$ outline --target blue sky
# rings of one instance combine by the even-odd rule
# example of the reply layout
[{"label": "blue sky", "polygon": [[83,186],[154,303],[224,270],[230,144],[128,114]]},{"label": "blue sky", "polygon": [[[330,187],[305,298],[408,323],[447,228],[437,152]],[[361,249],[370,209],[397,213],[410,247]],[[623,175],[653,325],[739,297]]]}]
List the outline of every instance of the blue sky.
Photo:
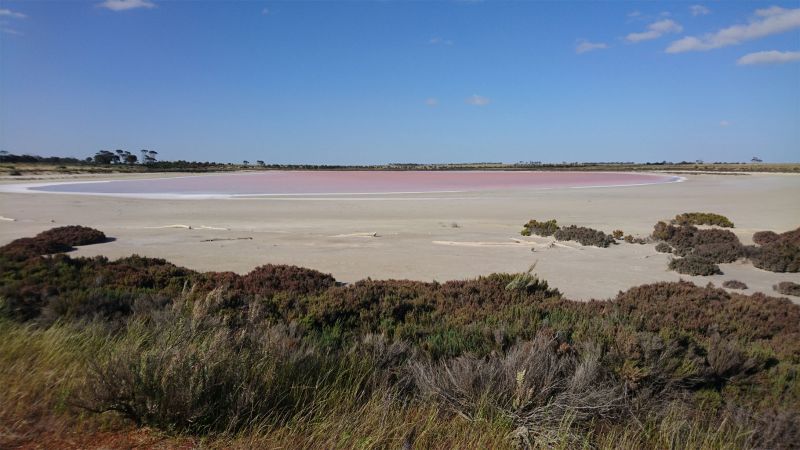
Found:
[{"label": "blue sky", "polygon": [[166,159],[235,161],[259,159],[276,163],[321,163],[581,161],[746,160],[758,155],[766,161],[800,161],[800,4],[796,2],[502,2],[495,1],[411,2],[304,2],[112,0],[108,1],[0,1],[0,148],[13,153],[87,156],[101,149],[155,149]]}]

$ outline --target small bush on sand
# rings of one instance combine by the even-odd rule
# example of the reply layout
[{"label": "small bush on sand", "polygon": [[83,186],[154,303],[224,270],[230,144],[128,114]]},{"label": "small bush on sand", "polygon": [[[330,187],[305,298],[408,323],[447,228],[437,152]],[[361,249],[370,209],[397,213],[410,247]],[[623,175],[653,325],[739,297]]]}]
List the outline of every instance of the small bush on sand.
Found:
[{"label": "small bush on sand", "polygon": [[106,241],[106,235],[98,230],[81,226],[64,226],[45,231],[32,238],[23,238],[15,240],[4,246],[0,247],[0,255],[12,260],[21,261],[33,257],[57,253],[72,251],[74,246],[87,245]]},{"label": "small bush on sand", "polygon": [[635,244],[633,243],[642,245],[647,243],[647,240],[643,238],[638,237],[634,237],[634,236],[629,234],[624,237],[624,241],[628,243]]},{"label": "small bush on sand", "polygon": [[535,220],[531,220],[526,224],[525,224],[521,233],[524,236],[536,235],[545,237],[553,235],[559,228],[556,219],[552,219],[547,221],[542,222]]},{"label": "small bush on sand", "polygon": [[752,238],[755,244],[759,245],[763,245],[768,244],[777,240],[780,238],[780,235],[772,231],[761,231],[754,233]]},{"label": "small bush on sand", "polygon": [[105,242],[107,238],[103,232],[92,228],[82,226],[75,225],[71,226],[67,226],[54,228],[38,234],[35,238],[62,243],[72,246],[81,246]]},{"label": "small bush on sand", "polygon": [[774,290],[784,295],[800,296],[800,284],[792,282],[781,282],[774,286],[773,287]]},{"label": "small bush on sand", "polygon": [[554,233],[554,237],[560,241],[567,241],[569,240],[576,241],[583,245],[588,246],[607,247],[615,242],[614,238],[600,231],[585,227],[580,227],[573,225],[563,227]]},{"label": "small bush on sand", "polygon": [[708,276],[722,273],[718,265],[707,259],[691,255],[684,258],[677,258],[670,261],[669,266],[670,269],[682,274],[697,276]]},{"label": "small bush on sand", "polygon": [[713,213],[691,212],[677,215],[672,222],[681,225],[713,225],[722,227],[733,228],[734,224],[727,217]]},{"label": "small bush on sand", "polygon": [[747,289],[748,287],[745,283],[737,280],[728,280],[722,283],[723,288],[742,290]]},{"label": "small bush on sand", "polygon": [[691,225],[676,226],[659,221],[655,226],[652,235],[655,239],[663,241],[673,247],[672,252],[679,256],[688,256],[692,255],[716,263],[727,263],[732,262],[745,255],[745,250],[736,236],[730,230],[712,229],[701,230]]},{"label": "small bush on sand", "polygon": [[672,247],[668,244],[665,242],[659,242],[655,247],[655,251],[662,253],[671,253],[672,251]]},{"label": "small bush on sand", "polygon": [[619,240],[623,239],[624,233],[622,230],[617,229],[612,232],[612,236],[615,237],[613,238]]},{"label": "small bush on sand", "polygon": [[[800,271],[800,227],[798,229],[780,234],[765,232],[759,236],[758,240],[765,243],[758,246],[748,248],[748,257],[755,267],[775,272],[796,272]],[[755,234],[753,239],[756,240]]]}]

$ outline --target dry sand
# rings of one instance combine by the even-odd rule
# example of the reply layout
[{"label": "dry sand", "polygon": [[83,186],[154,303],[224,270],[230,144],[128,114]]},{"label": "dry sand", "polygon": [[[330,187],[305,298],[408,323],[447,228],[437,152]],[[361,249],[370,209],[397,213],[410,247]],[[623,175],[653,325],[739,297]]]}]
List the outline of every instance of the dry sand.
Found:
[{"label": "dry sand", "polygon": [[[780,281],[800,282],[800,274],[780,274],[759,270],[744,262],[720,265],[725,275],[706,277],[683,276],[667,270],[668,255],[656,253],[653,245],[622,244],[605,249],[581,246],[571,242],[553,243],[551,239],[519,236],[520,227],[530,219],[556,218],[560,223],[588,226],[609,232],[617,228],[638,236],[648,236],[655,222],[688,211],[709,211],[726,215],[737,224],[734,231],[744,243],[750,243],[753,232],[766,229],[785,231],[800,226],[800,175],[752,174],[748,175],[687,175],[684,183],[626,187],[435,194],[189,200],[120,198],[96,196],[35,193],[0,193],[0,244],[60,225],[79,224],[98,228],[117,240],[109,243],[82,247],[72,254],[83,256],[104,255],[114,258],[134,254],[162,258],[199,271],[228,270],[243,273],[265,263],[294,264],[333,274],[340,281],[352,282],[366,277],[446,281],[474,277],[495,272],[521,272],[536,262],[536,272],[572,299],[611,298],[619,291],[644,283],[686,279],[702,285],[736,279],[748,284],[747,293],[758,292],[776,295],[771,286]],[[117,177],[154,177],[150,174]],[[6,178],[2,184],[18,181]]]}]

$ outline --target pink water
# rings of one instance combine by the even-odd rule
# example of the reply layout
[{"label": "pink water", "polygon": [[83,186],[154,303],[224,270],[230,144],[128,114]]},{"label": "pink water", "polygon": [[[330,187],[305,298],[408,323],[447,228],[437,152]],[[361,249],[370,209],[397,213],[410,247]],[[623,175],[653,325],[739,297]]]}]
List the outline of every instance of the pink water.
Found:
[{"label": "pink water", "polygon": [[656,174],[601,172],[458,171],[267,171],[261,172],[203,175],[186,177],[55,184],[30,188],[37,191],[71,193],[146,195],[235,196],[324,194],[361,194],[463,192],[506,190],[619,186],[664,183],[677,181],[678,177]]}]

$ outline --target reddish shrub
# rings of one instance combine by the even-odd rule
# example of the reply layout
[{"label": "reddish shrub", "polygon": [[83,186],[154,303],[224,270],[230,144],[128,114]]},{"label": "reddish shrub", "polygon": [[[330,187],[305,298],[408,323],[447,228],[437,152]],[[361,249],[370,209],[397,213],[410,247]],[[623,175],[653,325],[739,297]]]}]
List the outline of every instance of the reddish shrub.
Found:
[{"label": "reddish shrub", "polygon": [[0,248],[0,255],[11,260],[20,261],[30,258],[45,255],[69,251],[73,249],[71,245],[56,241],[52,241],[36,238],[21,238],[15,240],[8,244]]},{"label": "reddish shrub", "polygon": [[785,295],[800,296],[800,284],[792,282],[781,282],[774,286],[773,285],[773,289],[778,292]]},{"label": "reddish shrub", "polygon": [[83,226],[73,225],[71,226],[57,227],[38,234],[36,238],[42,239],[50,241],[59,242],[72,246],[81,246],[105,242],[107,239],[105,234],[98,230]]},{"label": "reddish shrub", "polygon": [[722,283],[723,288],[742,290],[748,288],[748,286],[744,283],[740,281],[736,280],[728,280]]},{"label": "reddish shrub", "polygon": [[748,252],[748,256],[754,266],[766,270],[777,272],[796,272],[800,271],[800,228],[780,234],[772,232],[760,232],[755,234],[753,239],[762,245],[749,248]]},{"label": "reddish shrub", "polygon": [[707,259],[697,256],[691,255],[684,258],[679,258],[671,260],[669,264],[669,268],[678,272],[678,273],[696,276],[708,276],[722,273],[718,265]]},{"label": "reddish shrub", "polygon": [[0,248],[0,256],[19,261],[29,258],[39,256],[70,251],[76,246],[98,243],[106,240],[105,234],[95,229],[81,226],[64,226],[45,231],[32,238],[24,238],[18,239]]},{"label": "reddish shrub", "polygon": [[779,235],[772,231],[761,231],[754,233],[753,238],[752,238],[755,244],[762,245],[770,243],[775,241],[779,239]]}]

